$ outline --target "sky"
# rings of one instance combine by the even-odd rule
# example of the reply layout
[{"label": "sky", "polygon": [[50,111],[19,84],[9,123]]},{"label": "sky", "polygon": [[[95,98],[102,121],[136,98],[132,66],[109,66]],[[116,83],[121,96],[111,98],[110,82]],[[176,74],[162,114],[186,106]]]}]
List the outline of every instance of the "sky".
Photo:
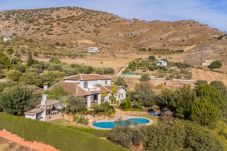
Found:
[{"label": "sky", "polygon": [[184,20],[191,19],[199,21],[212,27],[217,28],[223,31],[227,31],[227,0],[0,0],[0,10],[21,9],[27,9],[40,8],[53,7],[72,6],[81,7],[103,11],[112,13],[128,19],[136,18],[138,19],[150,21],[155,20],[171,21]]}]

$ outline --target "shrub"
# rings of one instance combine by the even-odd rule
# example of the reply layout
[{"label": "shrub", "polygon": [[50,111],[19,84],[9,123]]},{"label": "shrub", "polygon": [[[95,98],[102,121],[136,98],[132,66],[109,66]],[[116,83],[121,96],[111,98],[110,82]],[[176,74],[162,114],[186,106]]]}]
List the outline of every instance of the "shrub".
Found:
[{"label": "shrub", "polygon": [[119,86],[123,86],[123,87],[127,88],[128,85],[127,84],[123,77],[118,77],[115,81],[115,85]]},{"label": "shrub", "polygon": [[147,74],[143,74],[141,77],[140,81],[145,81],[143,82],[150,81],[150,76]]},{"label": "shrub", "polygon": [[61,60],[60,59],[56,57],[51,57],[53,58],[50,58],[49,62],[57,64],[60,64],[61,62]]},{"label": "shrub", "polygon": [[19,79],[22,73],[20,71],[16,70],[11,70],[7,72],[7,78],[13,81],[19,81]]},{"label": "shrub", "polygon": [[84,115],[78,114],[77,115],[76,114],[74,118],[75,122],[76,122],[80,124],[87,125],[88,125],[89,122],[87,118],[86,120],[86,117]]},{"label": "shrub", "polygon": [[94,108],[94,112],[97,114],[105,115],[110,116],[114,114],[115,112],[115,110],[113,106],[112,106],[107,102],[104,103],[100,105],[95,105]]},{"label": "shrub", "polygon": [[133,146],[140,144],[141,141],[142,143],[143,137],[137,130],[131,129],[127,127],[118,127],[114,129],[107,137],[110,141],[114,142],[114,143],[122,145],[123,147],[132,148],[133,148]]},{"label": "shrub", "polygon": [[3,68],[9,68],[10,66],[10,60],[4,53],[0,52],[0,69]]},{"label": "shrub", "polygon": [[222,65],[221,61],[217,60],[215,61],[213,61],[209,66],[209,68],[213,69],[217,68],[221,68],[222,66]]},{"label": "shrub", "polygon": [[192,108],[191,119],[192,121],[196,121],[198,123],[202,125],[212,125],[216,123],[220,118],[221,114],[219,108],[215,106],[208,100],[204,98],[202,99],[197,100],[195,104],[194,104]]},{"label": "shrub", "polygon": [[128,98],[120,104],[120,107],[123,109],[131,109],[133,107],[132,104],[131,100]]},{"label": "shrub", "polygon": [[0,106],[4,108],[6,112],[10,114],[19,116],[23,115],[25,111],[29,110],[33,105],[33,97],[32,92],[25,88],[16,87],[12,87],[7,89],[0,95]]}]

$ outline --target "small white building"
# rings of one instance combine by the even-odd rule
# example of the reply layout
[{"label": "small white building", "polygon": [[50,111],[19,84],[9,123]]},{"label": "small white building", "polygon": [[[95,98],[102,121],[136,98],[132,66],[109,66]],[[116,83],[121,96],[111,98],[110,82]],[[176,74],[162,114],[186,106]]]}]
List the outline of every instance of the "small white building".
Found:
[{"label": "small white building", "polygon": [[95,47],[89,47],[88,49],[88,53],[99,53],[100,52],[99,48]]},{"label": "small white building", "polygon": [[168,64],[167,61],[163,60],[159,60],[158,62],[157,60],[157,64],[156,62],[157,66],[159,66],[167,67]]},{"label": "small white building", "polygon": [[202,66],[206,67],[210,66],[210,64],[215,60],[204,60],[204,62],[202,62]]},{"label": "small white building", "polygon": [[[43,94],[42,99],[40,105],[39,105],[35,108],[28,111],[24,113],[26,119],[27,118],[36,120],[45,121],[46,121],[59,114],[61,110],[62,110],[64,106],[63,105],[60,101],[56,100],[47,99],[47,94]],[[44,90],[47,90],[47,86],[44,86]]]},{"label": "small white building", "polygon": [[10,41],[12,39],[4,37],[3,40],[5,42]]}]

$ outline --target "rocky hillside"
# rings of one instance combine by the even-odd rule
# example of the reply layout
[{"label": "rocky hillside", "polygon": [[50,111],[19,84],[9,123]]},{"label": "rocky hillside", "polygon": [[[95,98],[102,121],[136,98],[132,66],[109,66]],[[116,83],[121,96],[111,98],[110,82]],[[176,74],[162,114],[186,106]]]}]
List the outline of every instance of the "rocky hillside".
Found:
[{"label": "rocky hillside", "polygon": [[224,43],[224,49],[226,45],[224,33],[208,26],[192,20],[187,20],[174,22],[154,21],[149,22],[138,20],[128,20],[109,13],[73,7],[66,7],[62,8],[55,8],[26,10],[17,10],[0,12],[0,36],[10,39],[17,37],[22,37],[28,39],[32,39],[40,43],[47,43],[52,45],[52,47],[64,48],[76,52],[84,52],[88,46],[96,46],[102,49],[102,53],[119,53],[136,50],[154,50],[152,49],[161,50],[177,50],[192,51],[200,49],[205,45],[213,44],[216,48],[216,43]]}]

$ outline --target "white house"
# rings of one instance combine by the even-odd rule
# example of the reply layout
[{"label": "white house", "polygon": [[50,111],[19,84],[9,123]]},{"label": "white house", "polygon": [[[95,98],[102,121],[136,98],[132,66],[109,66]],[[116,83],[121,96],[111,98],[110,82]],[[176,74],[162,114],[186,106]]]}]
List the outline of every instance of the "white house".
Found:
[{"label": "white house", "polygon": [[[35,108],[28,111],[24,113],[26,119],[27,118],[36,120],[45,121],[46,121],[56,115],[60,113],[59,111],[62,109],[63,109],[63,104],[59,102],[61,101],[55,100],[47,99],[47,94],[43,94],[42,99],[40,105]],[[47,86],[44,86],[44,90],[47,90]]]},{"label": "white house", "polygon": [[[110,102],[110,97],[111,97],[114,86],[111,85],[111,78],[109,77],[97,74],[80,74],[78,75],[72,76],[64,78],[64,80],[54,85],[51,89],[58,87],[62,88],[71,95],[77,97],[85,97],[87,102],[87,107],[90,108],[95,103],[100,104],[104,102]],[[115,88],[117,89],[117,91],[114,95],[115,99],[121,102],[126,99],[126,88],[119,86]]]},{"label": "white house", "polygon": [[157,64],[156,62],[157,66],[159,66],[167,67],[168,64],[167,61],[163,60],[159,60],[158,62],[157,60]]},{"label": "white house", "polygon": [[89,47],[88,49],[88,53],[97,53],[101,51],[96,47]]}]

